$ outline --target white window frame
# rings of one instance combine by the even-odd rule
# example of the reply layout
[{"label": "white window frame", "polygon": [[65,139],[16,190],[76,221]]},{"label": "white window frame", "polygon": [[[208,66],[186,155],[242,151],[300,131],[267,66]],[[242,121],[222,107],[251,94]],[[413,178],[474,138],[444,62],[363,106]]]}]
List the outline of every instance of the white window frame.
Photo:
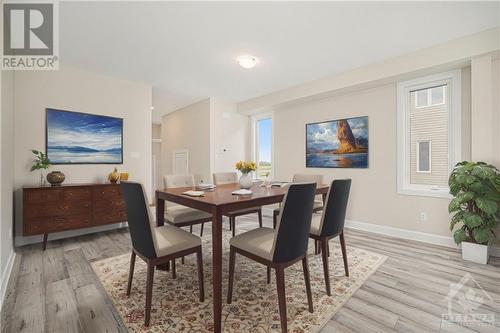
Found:
[{"label": "white window frame", "polygon": [[[432,141],[430,140],[419,140],[417,141],[416,142],[416,165],[417,169],[416,172],[419,173],[425,173],[430,174],[432,171]],[[420,156],[419,151],[420,153],[419,144],[423,142],[428,142],[429,144],[429,170],[420,170],[420,166],[419,159],[420,161]]]},{"label": "white window frame", "polygon": [[397,149],[398,153],[397,168],[397,190],[398,194],[407,195],[413,195],[446,198],[451,198],[448,187],[440,187],[433,185],[419,185],[410,183],[410,107],[411,103],[410,92],[428,87],[446,84],[448,92],[445,97],[449,105],[448,126],[448,174],[450,174],[455,164],[459,162],[461,158],[461,71],[459,69],[452,71],[428,76],[412,80],[397,83],[397,129],[398,145]]},{"label": "white window frame", "polygon": [[429,87],[427,90],[427,104],[425,105],[418,105],[418,96],[416,96],[415,101],[415,107],[417,108],[421,108],[445,104],[445,102],[447,98],[447,89],[444,89],[444,86],[440,86],[443,90],[443,102],[439,103],[432,103],[432,88],[439,88],[437,87]]},{"label": "white window frame", "polygon": [[[267,119],[271,119],[271,170],[270,174],[268,178],[273,179],[275,172],[275,166],[274,149],[275,145],[274,138],[275,125],[274,120],[274,111],[267,112],[258,114],[252,116],[252,160],[256,163],[258,168],[259,146],[259,133],[257,124],[259,120]],[[257,170],[254,175],[256,179],[258,174],[258,169]]]}]

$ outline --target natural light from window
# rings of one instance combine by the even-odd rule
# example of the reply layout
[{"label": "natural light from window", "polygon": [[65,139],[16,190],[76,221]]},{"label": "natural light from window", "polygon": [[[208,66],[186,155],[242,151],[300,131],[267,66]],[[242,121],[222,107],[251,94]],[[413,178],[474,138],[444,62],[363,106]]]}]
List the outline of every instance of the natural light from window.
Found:
[{"label": "natural light from window", "polygon": [[263,178],[267,177],[271,175],[272,167],[272,158],[271,160],[272,152],[272,118],[264,118],[257,120],[257,131],[256,135],[257,141],[257,154],[256,154],[258,166],[257,174],[257,178]]}]

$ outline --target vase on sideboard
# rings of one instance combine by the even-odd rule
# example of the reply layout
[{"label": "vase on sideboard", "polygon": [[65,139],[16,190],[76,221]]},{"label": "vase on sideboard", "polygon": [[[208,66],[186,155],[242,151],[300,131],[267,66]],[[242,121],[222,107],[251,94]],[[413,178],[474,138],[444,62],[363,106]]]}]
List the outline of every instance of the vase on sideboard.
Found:
[{"label": "vase on sideboard", "polygon": [[65,175],[62,172],[58,171],[53,171],[49,173],[48,173],[46,177],[48,182],[52,185],[50,186],[60,186],[65,179]]}]

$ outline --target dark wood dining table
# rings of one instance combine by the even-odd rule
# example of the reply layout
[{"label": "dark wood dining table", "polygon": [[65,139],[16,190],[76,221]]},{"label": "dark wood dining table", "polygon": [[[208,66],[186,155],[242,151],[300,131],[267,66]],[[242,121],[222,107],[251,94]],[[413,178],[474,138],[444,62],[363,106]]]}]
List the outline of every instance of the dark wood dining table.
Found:
[{"label": "dark wood dining table", "polygon": [[[199,197],[193,197],[182,194],[189,190],[195,190],[195,188],[177,188],[158,190],[156,192],[156,211],[157,225],[160,226],[164,225],[164,217],[165,201],[168,201],[204,211],[213,214],[212,227],[212,259],[213,281],[213,302],[214,332],[221,332],[222,288],[222,216],[228,212],[248,208],[278,203],[282,202],[287,188],[277,187],[273,187],[269,188],[254,184],[251,195],[233,195],[232,192],[240,188],[239,183],[232,184],[220,185],[211,190],[206,190],[203,196]],[[317,185],[316,193],[325,196],[328,190],[328,185]]]}]

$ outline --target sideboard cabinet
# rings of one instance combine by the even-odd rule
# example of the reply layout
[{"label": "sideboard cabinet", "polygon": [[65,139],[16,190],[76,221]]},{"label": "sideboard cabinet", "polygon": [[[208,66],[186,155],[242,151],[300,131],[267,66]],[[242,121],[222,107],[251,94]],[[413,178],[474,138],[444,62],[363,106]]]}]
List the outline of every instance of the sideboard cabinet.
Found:
[{"label": "sideboard cabinet", "polygon": [[23,187],[23,236],[44,235],[43,247],[45,251],[48,233],[57,232],[123,222],[127,219],[124,203],[119,185],[115,184],[77,184],[73,185],[65,185],[54,187]]}]

